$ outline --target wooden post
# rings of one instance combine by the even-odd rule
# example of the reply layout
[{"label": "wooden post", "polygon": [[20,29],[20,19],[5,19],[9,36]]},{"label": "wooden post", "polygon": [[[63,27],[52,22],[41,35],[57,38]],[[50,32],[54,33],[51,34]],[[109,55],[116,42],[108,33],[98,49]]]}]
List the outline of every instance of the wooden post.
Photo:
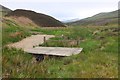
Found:
[{"label": "wooden post", "polygon": [[43,40],[46,47],[46,37],[44,35],[44,40]]},{"label": "wooden post", "polygon": [[79,40],[77,40],[77,47],[79,44]]},{"label": "wooden post", "polygon": [[46,37],[44,35],[44,44],[46,41]]},{"label": "wooden post", "polygon": [[68,41],[70,38],[71,37],[67,37]]}]

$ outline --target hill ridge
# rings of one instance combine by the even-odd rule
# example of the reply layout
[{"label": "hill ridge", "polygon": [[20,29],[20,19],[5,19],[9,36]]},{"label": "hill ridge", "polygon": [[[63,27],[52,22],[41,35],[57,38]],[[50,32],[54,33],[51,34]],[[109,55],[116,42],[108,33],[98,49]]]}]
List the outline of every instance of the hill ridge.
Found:
[{"label": "hill ridge", "polygon": [[22,17],[20,16],[28,18],[33,21],[33,22],[39,26],[46,27],[66,27],[63,23],[56,19],[48,15],[42,13],[38,13],[34,11],[30,10],[18,9],[17,9],[13,11],[12,12],[7,14],[6,17],[16,16],[14,17],[18,18],[16,17]]},{"label": "hill ridge", "polygon": [[118,10],[114,10],[116,11],[108,12],[104,12],[94,15],[90,17],[85,18],[80,20],[69,23],[66,24],[70,25],[98,25],[96,26],[101,25],[107,25],[112,23],[113,25],[115,22],[115,25],[118,21]]}]

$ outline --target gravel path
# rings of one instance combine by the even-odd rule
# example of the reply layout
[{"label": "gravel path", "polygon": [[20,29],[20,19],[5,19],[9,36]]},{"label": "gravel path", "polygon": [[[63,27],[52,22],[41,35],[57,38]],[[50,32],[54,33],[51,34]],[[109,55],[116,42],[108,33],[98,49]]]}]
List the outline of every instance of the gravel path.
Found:
[{"label": "gravel path", "polygon": [[45,36],[47,41],[48,39],[54,37],[54,35],[33,35],[31,36],[26,38],[18,42],[9,44],[9,45],[7,46],[12,47],[19,49],[23,49],[24,50],[33,48],[33,46],[36,46],[43,43],[44,42],[44,38]]}]

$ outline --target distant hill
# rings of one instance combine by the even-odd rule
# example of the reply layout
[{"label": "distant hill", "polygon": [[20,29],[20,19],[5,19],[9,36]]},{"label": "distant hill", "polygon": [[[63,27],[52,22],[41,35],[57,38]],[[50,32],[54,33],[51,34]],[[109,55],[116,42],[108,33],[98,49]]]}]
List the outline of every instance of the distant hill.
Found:
[{"label": "distant hill", "polygon": [[71,25],[103,25],[114,24],[118,23],[118,10],[112,12],[100,13],[95,15],[91,17],[90,17],[80,20],[68,23],[66,24]]},{"label": "distant hill", "polygon": [[1,13],[3,17],[4,16],[12,11],[13,10],[9,10],[11,9],[5,7],[1,5],[0,6],[0,15]]},{"label": "distant hill", "polygon": [[6,17],[10,17],[11,19],[11,17],[15,19],[17,20],[15,21],[20,20],[19,22],[26,23],[28,23],[28,21],[31,25],[32,22],[38,25],[38,26],[47,27],[66,27],[63,23],[58,20],[56,20],[56,19],[52,17],[41,13],[37,13],[33,11],[29,10],[18,9],[16,10],[11,12],[6,15]]},{"label": "distant hill", "polygon": [[80,20],[79,18],[77,18],[73,19],[64,21],[61,22],[66,23],[74,22]]}]

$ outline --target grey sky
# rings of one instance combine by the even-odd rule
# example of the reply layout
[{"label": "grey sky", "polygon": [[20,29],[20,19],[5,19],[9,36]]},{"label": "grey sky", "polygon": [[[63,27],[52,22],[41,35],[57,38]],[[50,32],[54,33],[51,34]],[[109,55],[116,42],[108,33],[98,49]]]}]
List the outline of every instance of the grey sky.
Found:
[{"label": "grey sky", "polygon": [[68,20],[76,18],[82,19],[83,18],[89,17],[98,13],[103,12],[108,12],[113,11],[118,9],[118,1],[120,0],[40,0],[42,1],[38,0],[3,0],[5,1],[0,1],[2,5],[3,5],[13,10],[18,9],[26,9],[35,11],[41,13],[47,14],[52,16],[59,20],[63,21],[64,20]]}]

